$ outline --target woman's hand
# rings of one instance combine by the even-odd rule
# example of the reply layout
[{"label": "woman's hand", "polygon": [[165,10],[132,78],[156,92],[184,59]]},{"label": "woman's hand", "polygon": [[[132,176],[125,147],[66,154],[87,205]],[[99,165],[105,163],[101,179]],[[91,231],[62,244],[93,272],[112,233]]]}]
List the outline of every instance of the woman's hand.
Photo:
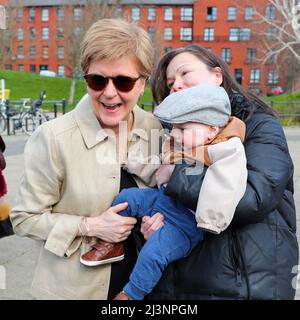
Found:
[{"label": "woman's hand", "polygon": [[156,172],[155,174],[157,186],[159,187],[163,184],[169,181],[172,174],[174,170],[175,166],[174,164],[162,164]]},{"label": "woman's hand", "polygon": [[148,216],[144,216],[142,219],[141,232],[146,240],[157,230],[164,225],[163,220],[164,220],[164,216],[161,213],[157,212],[157,213],[152,216],[153,217]]},{"label": "woman's hand", "polygon": [[137,221],[136,218],[130,217],[123,217],[117,213],[126,209],[129,203],[125,202],[111,207],[98,216],[86,218],[86,222],[89,227],[89,231],[86,236],[93,236],[101,239],[105,241],[114,243],[119,242],[126,240],[134,226]]}]

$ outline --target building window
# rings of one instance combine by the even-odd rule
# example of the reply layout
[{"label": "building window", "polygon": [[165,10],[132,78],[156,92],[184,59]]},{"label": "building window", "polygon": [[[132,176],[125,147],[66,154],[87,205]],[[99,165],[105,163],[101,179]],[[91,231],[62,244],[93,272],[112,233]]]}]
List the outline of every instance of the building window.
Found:
[{"label": "building window", "polygon": [[122,15],[122,8],[119,6],[117,6],[114,11],[114,16],[117,17],[121,17]]},{"label": "building window", "polygon": [[184,28],[180,28],[180,40],[183,41],[192,41],[192,28],[186,28],[182,27]]},{"label": "building window", "polygon": [[222,48],[221,51],[221,56],[224,61],[228,63],[232,62],[231,61],[231,49],[229,48]]},{"label": "building window", "polygon": [[250,6],[247,6],[245,9],[245,20],[252,20],[254,15],[254,7]]},{"label": "building window", "polygon": [[279,75],[277,70],[270,70],[268,74],[268,84],[277,84],[279,81]]},{"label": "building window", "polygon": [[154,27],[148,27],[148,33],[153,43],[154,41],[155,43],[156,33],[156,28]]},{"label": "building window", "polygon": [[276,18],[276,9],[274,5],[273,5],[270,4],[265,7],[265,18],[269,20],[275,20]]},{"label": "building window", "polygon": [[24,38],[24,32],[22,28],[18,28],[17,33],[17,40],[23,40]]},{"label": "building window", "polygon": [[43,8],[42,11],[42,15],[41,20],[44,21],[49,21],[49,10],[47,8]]},{"label": "building window", "polygon": [[136,7],[133,7],[132,10],[132,19],[135,21],[139,21],[140,19],[140,8]]},{"label": "building window", "polygon": [[251,64],[255,62],[256,58],[256,48],[247,48],[247,58],[246,62],[249,64]]},{"label": "building window", "polygon": [[40,65],[40,71],[47,70],[48,70],[48,67],[50,66],[46,65]]},{"label": "building window", "polygon": [[17,51],[17,58],[20,59],[24,59],[24,47],[22,46],[18,46]]},{"label": "building window", "polygon": [[181,8],[181,21],[192,21],[193,19],[193,9],[191,8]]},{"label": "building window", "polygon": [[215,7],[207,7],[207,15],[206,19],[209,21],[213,21],[217,20],[217,8]]},{"label": "building window", "polygon": [[30,64],[30,72],[32,73],[36,73],[36,65]]},{"label": "building window", "polygon": [[22,21],[23,19],[23,8],[18,8],[16,13],[16,17],[17,21]]},{"label": "building window", "polygon": [[230,6],[229,8],[228,6],[228,11],[227,20],[232,21],[236,20],[237,18],[237,11],[235,6]]},{"label": "building window", "polygon": [[43,27],[42,30],[42,40],[48,40],[49,38],[49,28],[47,27]]},{"label": "building window", "polygon": [[165,8],[164,11],[164,21],[172,21],[173,19],[173,12],[172,8]]},{"label": "building window", "polygon": [[23,72],[24,72],[25,68],[24,70],[24,65],[23,64],[19,64],[18,67],[18,71]]},{"label": "building window", "polygon": [[156,8],[152,7],[150,8],[148,8],[148,21],[155,21],[156,19]]},{"label": "building window", "polygon": [[64,39],[64,29],[62,28],[57,28],[57,39],[61,40]]},{"label": "building window", "polygon": [[82,15],[82,9],[79,7],[75,7],[73,10],[73,12],[74,20],[78,20],[77,21],[81,19]]},{"label": "building window", "polygon": [[229,39],[229,41],[246,41],[250,40],[251,34],[251,29],[247,28],[230,28]]},{"label": "building window", "polygon": [[64,59],[65,55],[65,52],[64,47],[58,47],[57,50],[57,55],[58,59]]},{"label": "building window", "polygon": [[172,27],[168,27],[164,28],[164,40],[172,40],[173,36]]},{"label": "building window", "polygon": [[47,46],[43,46],[42,49],[42,58],[44,59],[48,59],[49,57],[49,47]]},{"label": "building window", "polygon": [[65,69],[64,65],[58,65],[58,76],[63,77],[64,77],[65,73]]},{"label": "building window", "polygon": [[205,28],[204,31],[204,41],[214,41],[214,28]]},{"label": "building window", "polygon": [[207,52],[212,52],[212,48],[208,47],[205,48],[205,50],[209,51]]},{"label": "building window", "polygon": [[251,84],[255,83],[259,83],[260,81],[260,69],[251,69],[250,74],[250,82]]},{"label": "building window", "polygon": [[29,49],[29,55],[30,59],[35,59],[36,57],[36,47],[35,46],[31,46]]},{"label": "building window", "polygon": [[12,64],[5,64],[5,70],[12,70]]},{"label": "building window", "polygon": [[73,32],[76,37],[80,37],[83,31],[82,27],[75,27],[73,31]]},{"label": "building window", "polygon": [[34,21],[35,19],[35,8],[30,8],[29,11],[29,21]]},{"label": "building window", "polygon": [[266,61],[266,64],[276,64],[277,62],[277,57],[276,53],[275,53],[271,50],[270,49],[267,55],[268,57]]},{"label": "building window", "polygon": [[56,11],[57,19],[58,20],[64,20],[65,12],[64,13],[64,8],[62,7],[57,7]]},{"label": "building window", "polygon": [[165,54],[166,53],[172,50],[172,47],[165,47],[164,50]]},{"label": "building window", "polygon": [[36,29],[34,27],[30,27],[29,30],[29,36],[30,40],[34,40],[36,37]]},{"label": "building window", "polygon": [[239,84],[242,84],[242,69],[238,68],[239,69],[234,69],[234,73],[235,79]]},{"label": "building window", "polygon": [[267,38],[269,41],[273,41],[276,40],[276,39],[278,35],[278,31],[276,27],[271,27],[267,29],[266,34]]}]

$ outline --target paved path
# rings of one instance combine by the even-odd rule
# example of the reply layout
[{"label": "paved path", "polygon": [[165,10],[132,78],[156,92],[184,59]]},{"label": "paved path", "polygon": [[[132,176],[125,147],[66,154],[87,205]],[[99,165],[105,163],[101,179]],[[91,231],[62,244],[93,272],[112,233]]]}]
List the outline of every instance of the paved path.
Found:
[{"label": "paved path", "polygon": [[[21,238],[16,235],[0,239],[0,299],[22,299],[27,300],[33,298],[29,293],[30,285],[34,270],[37,252],[34,241],[27,238]],[[15,200],[20,179],[21,179],[23,167],[23,150],[27,137],[23,135],[16,136],[3,136],[7,146],[5,154],[7,161],[7,167],[4,172],[7,180],[9,193],[8,194],[9,201],[13,204]],[[295,197],[297,212],[298,239],[300,244],[300,127],[285,128],[291,154],[295,165],[295,175],[294,179],[295,185]],[[300,300],[300,289],[296,296],[296,300]],[[3,289],[4,283],[3,279],[5,279],[6,290]],[[298,288],[300,285],[300,281],[298,281]]]}]

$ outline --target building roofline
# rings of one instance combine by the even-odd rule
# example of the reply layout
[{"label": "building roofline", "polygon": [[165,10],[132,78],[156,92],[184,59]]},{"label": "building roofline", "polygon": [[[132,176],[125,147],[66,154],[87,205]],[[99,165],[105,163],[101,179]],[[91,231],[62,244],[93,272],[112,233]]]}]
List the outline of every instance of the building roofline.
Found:
[{"label": "building roofline", "polygon": [[[11,5],[19,6],[18,5],[25,7],[32,6],[42,7],[43,6],[52,6],[75,5],[84,5],[86,2],[86,0],[25,0],[21,1],[17,0],[10,1]],[[192,5],[194,4],[194,0],[153,0],[121,0],[120,3],[122,5],[173,5]],[[107,4],[112,5],[116,3],[117,2],[113,0],[109,0]]]}]

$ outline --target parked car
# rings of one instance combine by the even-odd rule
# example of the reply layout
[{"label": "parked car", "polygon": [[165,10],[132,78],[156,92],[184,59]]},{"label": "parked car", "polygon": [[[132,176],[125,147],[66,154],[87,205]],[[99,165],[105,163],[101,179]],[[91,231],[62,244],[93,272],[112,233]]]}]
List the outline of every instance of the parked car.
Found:
[{"label": "parked car", "polygon": [[283,94],[284,92],[284,90],[279,86],[274,86],[276,87],[272,87],[267,93],[268,96],[277,95]]},{"label": "parked car", "polygon": [[41,76],[52,77],[56,77],[56,73],[54,71],[46,70],[41,70],[40,73]]}]

